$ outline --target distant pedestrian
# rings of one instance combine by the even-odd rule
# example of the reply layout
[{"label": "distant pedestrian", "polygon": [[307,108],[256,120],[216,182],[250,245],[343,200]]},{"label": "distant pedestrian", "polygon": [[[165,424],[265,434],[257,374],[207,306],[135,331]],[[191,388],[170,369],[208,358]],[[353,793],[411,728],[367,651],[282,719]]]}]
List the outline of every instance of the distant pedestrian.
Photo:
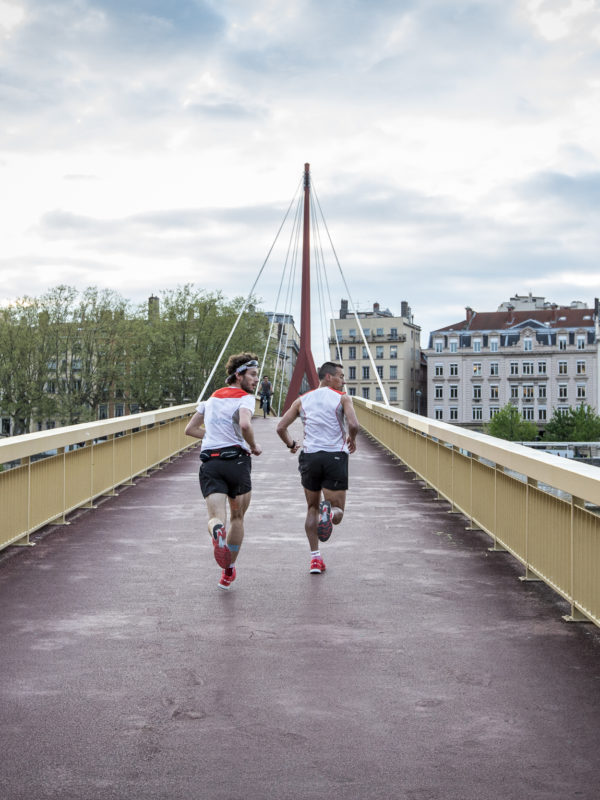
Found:
[{"label": "distant pedestrian", "polygon": [[[223,571],[218,586],[228,590],[236,577],[235,563],[244,537],[244,516],[251,499],[251,454],[258,456],[263,451],[255,440],[251,422],[255,407],[255,393],[258,382],[258,363],[256,355],[249,353],[239,353],[228,358],[226,386],[218,390],[206,401],[199,401],[196,412],[187,425],[185,434],[202,440],[200,457],[201,461],[199,477],[201,490],[208,510],[208,527],[214,550],[214,557]],[[229,505],[230,518],[229,531],[226,530],[227,500]]]},{"label": "distant pedestrian", "polygon": [[298,416],[302,419],[304,430],[303,449],[299,456],[299,469],[307,503],[305,528],[311,552],[310,572],[316,574],[324,573],[326,568],[320,552],[319,542],[326,542],[331,534],[333,525],[338,525],[343,518],[348,481],[348,454],[356,451],[355,439],[359,429],[359,424],[350,398],[344,391],[344,374],[342,365],[326,361],[318,371],[320,383],[318,388],[303,395],[296,399],[277,425],[277,433],[292,453],[296,453],[301,444],[291,438],[288,428]]},{"label": "distant pedestrian", "polygon": [[271,408],[271,399],[273,392],[273,387],[269,379],[269,376],[265,375],[262,380],[260,386],[260,404],[263,411],[263,415],[265,419],[269,415]]}]

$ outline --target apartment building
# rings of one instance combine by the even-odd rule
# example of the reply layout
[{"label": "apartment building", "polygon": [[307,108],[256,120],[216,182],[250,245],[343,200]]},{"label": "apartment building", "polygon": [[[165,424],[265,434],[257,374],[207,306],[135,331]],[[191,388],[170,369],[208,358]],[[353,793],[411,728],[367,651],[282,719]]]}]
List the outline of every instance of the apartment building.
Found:
[{"label": "apartment building", "polygon": [[374,303],[371,311],[357,311],[358,320],[352,311],[348,311],[348,301],[342,299],[338,318],[330,321],[330,358],[344,364],[347,389],[349,395],[382,402],[383,398],[369,355],[370,351],[375,367],[391,405],[415,412],[425,390],[421,382],[421,364],[420,327],[414,323],[410,307],[405,300],[401,305],[401,316],[396,316],[388,309],[382,309],[379,303]]},{"label": "apartment building", "polygon": [[597,316],[595,310],[578,301],[562,306],[531,295],[517,295],[501,305],[496,312],[477,312],[467,306],[465,319],[431,332],[427,352],[428,362],[428,416],[478,430],[509,402],[516,406],[524,419],[535,422],[542,430],[556,408],[565,410],[584,403],[598,410],[598,338],[596,334]]}]

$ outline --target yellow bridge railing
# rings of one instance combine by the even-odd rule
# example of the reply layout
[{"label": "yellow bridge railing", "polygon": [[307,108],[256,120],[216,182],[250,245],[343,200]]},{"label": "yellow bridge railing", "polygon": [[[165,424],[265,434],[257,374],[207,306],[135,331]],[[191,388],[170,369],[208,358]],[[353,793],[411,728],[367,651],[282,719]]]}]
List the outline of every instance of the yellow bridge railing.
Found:
[{"label": "yellow bridge railing", "polygon": [[467,517],[472,528],[480,528],[492,537],[494,550],[507,550],[525,566],[523,580],[542,580],[570,603],[572,612],[564,618],[570,621],[591,621],[600,626],[600,516],[591,509],[600,507],[600,468],[541,452],[513,443],[358,398],[353,398],[356,411],[362,428],[451,504],[451,511],[459,511]]},{"label": "yellow bridge railing", "polygon": [[49,523],[66,523],[66,515],[79,507],[93,507],[93,501],[104,495],[114,494],[117,486],[130,484],[136,476],[142,475],[199,443],[184,434],[187,421],[194,412],[196,404],[187,404],[144,413],[55,429],[0,440],[0,532],[0,549],[12,544],[30,545],[29,535]]}]

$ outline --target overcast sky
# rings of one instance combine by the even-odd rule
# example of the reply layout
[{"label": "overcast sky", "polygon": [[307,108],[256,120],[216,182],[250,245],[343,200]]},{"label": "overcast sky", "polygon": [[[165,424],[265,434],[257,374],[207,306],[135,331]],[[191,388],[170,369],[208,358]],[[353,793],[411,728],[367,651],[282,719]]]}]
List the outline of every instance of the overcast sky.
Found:
[{"label": "overcast sky", "polygon": [[[425,345],[429,331],[464,318],[464,305],[487,312],[516,292],[540,294],[555,302],[588,301],[600,294],[599,248],[600,242],[600,3],[596,0],[0,0],[0,304],[59,284],[110,287],[136,302],[163,289],[189,282],[233,296],[246,295],[268,253],[307,161],[331,237],[355,303],[364,310],[377,301],[399,314],[401,300],[408,300]],[[284,256],[268,262],[256,292],[272,310]],[[327,268],[335,307],[346,293],[333,259]]]}]

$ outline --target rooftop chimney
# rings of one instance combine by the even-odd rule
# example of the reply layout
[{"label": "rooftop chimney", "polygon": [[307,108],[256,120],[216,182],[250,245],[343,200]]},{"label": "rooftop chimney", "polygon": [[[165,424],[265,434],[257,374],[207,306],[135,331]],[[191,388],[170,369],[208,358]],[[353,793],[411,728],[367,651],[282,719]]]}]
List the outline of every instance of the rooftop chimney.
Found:
[{"label": "rooftop chimney", "polygon": [[160,311],[160,302],[157,296],[151,295],[148,300],[148,317],[149,321],[153,321],[158,320]]},{"label": "rooftop chimney", "polygon": [[345,319],[347,318],[348,310],[348,300],[344,299],[341,300],[340,315],[340,319]]},{"label": "rooftop chimney", "polygon": [[472,308],[467,306],[465,310],[466,310],[466,319],[467,325],[469,325],[473,317],[474,313]]},{"label": "rooftop chimney", "polygon": [[377,302],[376,301],[373,305],[373,310],[374,314],[378,314],[380,309],[380,304]]}]

